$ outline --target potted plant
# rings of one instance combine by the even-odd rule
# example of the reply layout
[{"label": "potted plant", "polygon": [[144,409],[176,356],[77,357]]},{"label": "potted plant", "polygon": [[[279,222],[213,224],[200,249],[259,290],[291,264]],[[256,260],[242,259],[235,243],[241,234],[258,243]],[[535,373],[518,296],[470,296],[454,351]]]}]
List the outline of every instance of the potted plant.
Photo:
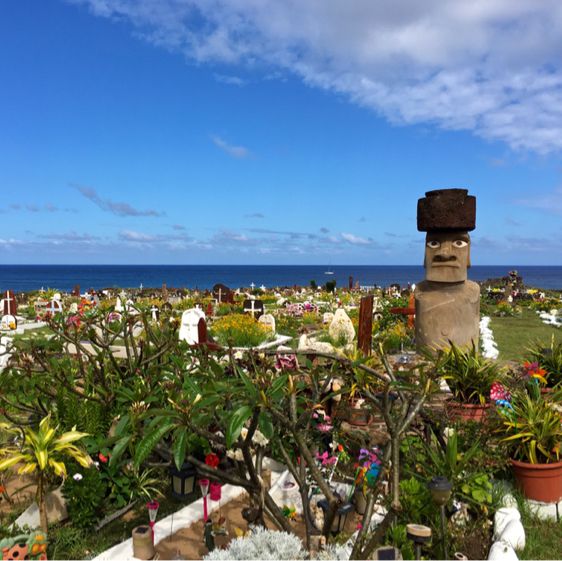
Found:
[{"label": "potted plant", "polygon": [[493,383],[502,379],[504,375],[497,363],[480,355],[475,345],[465,349],[452,344],[448,350],[441,350],[434,359],[436,373],[446,380],[452,394],[452,399],[446,403],[446,409],[449,417],[454,420],[468,420],[480,422],[484,419],[490,406],[488,398]]},{"label": "potted plant", "polygon": [[[509,406],[500,408],[503,415],[502,431],[506,435],[502,440],[511,446],[511,462],[516,482],[528,498],[545,502],[558,502],[562,497],[562,462],[560,456],[562,440],[562,417],[557,403],[552,399],[546,400],[540,391],[538,384],[530,384],[529,391],[519,391],[514,394]],[[560,402],[560,394],[557,401]]]}]

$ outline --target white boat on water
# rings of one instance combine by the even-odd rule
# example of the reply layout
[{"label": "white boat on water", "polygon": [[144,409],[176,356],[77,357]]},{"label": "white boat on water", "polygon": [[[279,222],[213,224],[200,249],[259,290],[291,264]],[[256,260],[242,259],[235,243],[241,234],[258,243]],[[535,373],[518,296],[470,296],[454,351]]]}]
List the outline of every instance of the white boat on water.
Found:
[{"label": "white boat on water", "polygon": [[332,271],[325,271],[325,273],[323,274],[328,275],[334,275],[334,272]]}]

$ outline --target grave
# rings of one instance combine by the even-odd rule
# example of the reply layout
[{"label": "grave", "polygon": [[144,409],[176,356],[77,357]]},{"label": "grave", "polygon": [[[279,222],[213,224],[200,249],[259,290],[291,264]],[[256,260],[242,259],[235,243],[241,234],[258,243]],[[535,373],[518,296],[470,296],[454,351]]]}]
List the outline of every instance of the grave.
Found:
[{"label": "grave", "polygon": [[72,291],[71,294],[72,296],[76,297],[80,297],[80,284],[79,286],[78,284],[74,286]]},{"label": "grave", "polygon": [[58,299],[56,298],[56,294],[50,302],[49,305],[46,310],[47,314],[51,317],[53,317],[58,314],[62,313],[63,309],[62,302],[60,299],[60,294]]},{"label": "grave", "polygon": [[272,333],[276,333],[276,326],[275,317],[271,314],[264,314],[259,317],[258,322],[268,328]]},{"label": "grave", "polygon": [[373,311],[373,303],[374,299],[373,295],[361,297],[359,314],[358,337],[357,348],[366,356],[371,355],[372,337]]},{"label": "grave", "polygon": [[219,303],[230,303],[228,304],[234,303],[234,295],[231,289],[227,286],[223,284],[219,283],[215,284],[212,290],[213,298]]},{"label": "grave", "polygon": [[17,317],[16,319],[17,307],[16,300],[13,291],[7,290],[4,297],[2,301],[2,316],[0,322],[0,329],[5,330],[17,330]]},{"label": "grave", "polygon": [[159,320],[160,312],[160,310],[157,305],[153,305],[150,310],[151,314],[151,319],[156,322]]},{"label": "grave", "polygon": [[258,319],[265,311],[264,302],[260,300],[249,299],[245,299],[243,303],[243,310],[245,314],[251,314],[254,319]]},{"label": "grave", "polygon": [[181,320],[181,324],[178,337],[180,341],[186,341],[189,345],[199,344],[199,335],[198,330],[199,320],[201,319],[205,320],[205,313],[199,308],[193,308],[183,312]]}]

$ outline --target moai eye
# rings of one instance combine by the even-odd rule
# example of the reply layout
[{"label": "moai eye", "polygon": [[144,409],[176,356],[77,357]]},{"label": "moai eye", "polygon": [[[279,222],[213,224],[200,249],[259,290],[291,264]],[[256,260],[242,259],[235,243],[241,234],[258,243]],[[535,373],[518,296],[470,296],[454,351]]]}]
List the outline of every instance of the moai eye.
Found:
[{"label": "moai eye", "polygon": [[464,240],[458,239],[453,242],[453,245],[457,248],[463,248],[467,246],[468,244],[468,242]]},{"label": "moai eye", "polygon": [[441,245],[439,241],[435,240],[429,240],[427,243],[427,247],[431,248],[432,249],[438,249],[440,246]]}]

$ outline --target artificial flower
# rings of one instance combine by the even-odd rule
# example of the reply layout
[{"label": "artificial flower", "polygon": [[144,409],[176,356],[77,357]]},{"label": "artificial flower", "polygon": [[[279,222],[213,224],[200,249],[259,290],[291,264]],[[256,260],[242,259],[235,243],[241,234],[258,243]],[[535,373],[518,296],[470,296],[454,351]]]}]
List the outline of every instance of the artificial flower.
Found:
[{"label": "artificial flower", "polygon": [[205,464],[214,469],[216,469],[218,466],[220,462],[219,456],[213,453],[210,453],[206,455],[205,460]]},{"label": "artificial flower", "polygon": [[102,453],[100,452],[98,455],[99,461],[105,464],[106,463],[109,461],[109,453],[107,457]]},{"label": "artificial flower", "polygon": [[81,481],[83,479],[83,475],[79,473],[77,473],[73,475],[73,479],[76,481]]}]

